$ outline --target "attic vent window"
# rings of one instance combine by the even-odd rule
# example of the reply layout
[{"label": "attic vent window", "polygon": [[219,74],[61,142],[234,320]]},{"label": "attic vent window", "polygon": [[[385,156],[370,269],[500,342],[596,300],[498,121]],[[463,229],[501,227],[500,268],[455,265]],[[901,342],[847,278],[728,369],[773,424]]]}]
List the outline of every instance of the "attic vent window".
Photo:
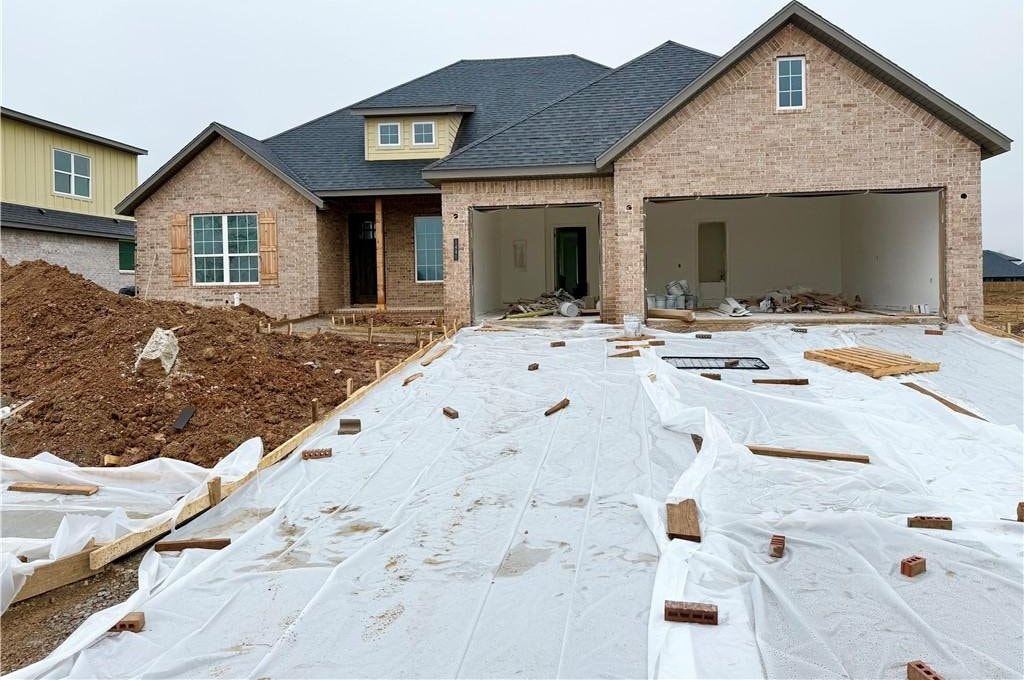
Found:
[{"label": "attic vent window", "polygon": [[782,57],[777,60],[777,107],[781,110],[803,109],[805,105],[805,58],[801,57]]},{"label": "attic vent window", "polygon": [[435,142],[435,125],[432,120],[427,122],[413,122],[413,144],[423,146],[433,145]]},{"label": "attic vent window", "polygon": [[400,127],[399,123],[380,123],[378,126],[378,145],[384,147],[392,147],[399,146],[401,142],[400,137]]}]

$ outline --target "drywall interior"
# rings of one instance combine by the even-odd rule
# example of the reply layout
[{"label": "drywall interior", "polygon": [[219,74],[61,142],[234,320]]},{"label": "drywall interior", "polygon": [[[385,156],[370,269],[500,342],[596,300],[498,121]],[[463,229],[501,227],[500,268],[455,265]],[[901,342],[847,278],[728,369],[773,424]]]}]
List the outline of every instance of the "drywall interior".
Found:
[{"label": "drywall interior", "polygon": [[645,225],[646,289],[651,294],[664,294],[667,282],[685,279],[694,291],[698,280],[697,247],[697,224],[707,221],[726,222],[727,275],[726,294],[738,298],[760,295],[768,290],[791,286],[801,286],[824,292],[837,293],[842,289],[840,219],[840,198],[831,197],[765,197],[745,199],[705,199],[665,202],[646,202],[645,207]]},{"label": "drywall interior", "polygon": [[894,194],[863,194],[840,197],[843,293],[851,297],[858,295],[866,305],[905,310],[916,304],[927,304],[933,312],[940,310],[940,201],[938,192],[921,192]]},{"label": "drywall interior", "polygon": [[502,305],[500,268],[499,264],[500,250],[500,227],[497,213],[491,212],[473,211],[471,217],[472,221],[473,293],[472,298],[474,315],[480,315],[500,309]]}]

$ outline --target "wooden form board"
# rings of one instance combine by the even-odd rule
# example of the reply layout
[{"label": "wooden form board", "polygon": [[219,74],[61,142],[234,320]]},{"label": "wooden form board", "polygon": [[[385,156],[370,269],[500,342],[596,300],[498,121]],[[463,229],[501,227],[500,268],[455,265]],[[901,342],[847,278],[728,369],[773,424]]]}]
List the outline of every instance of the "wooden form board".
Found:
[{"label": "wooden form board", "polygon": [[809,350],[804,352],[804,358],[848,371],[861,373],[874,378],[901,374],[938,371],[941,364],[934,362],[924,362],[909,356],[866,347],[851,347],[820,350]]},{"label": "wooden form board", "polygon": [[682,539],[701,543],[701,537],[697,505],[695,499],[686,499],[676,504],[666,503],[667,534],[670,539]]},{"label": "wooden form board", "polygon": [[762,379],[752,379],[752,383],[757,384],[789,385],[809,385],[809,380],[805,378],[764,378]]},{"label": "wooden form board", "polygon": [[747,444],[746,446],[753,454],[766,456],[792,458],[812,460],[833,460],[869,464],[870,460],[867,455],[830,452],[822,452]]},{"label": "wooden form board", "polygon": [[9,491],[40,493],[46,493],[68,495],[94,495],[99,489],[97,485],[75,484],[54,484],[39,482],[26,482],[14,482],[7,487]]},{"label": "wooden form board", "polygon": [[35,567],[35,571],[29,576],[23,586],[16,595],[13,602],[21,601],[93,575],[99,571],[89,568],[89,556],[95,548],[94,541],[90,540],[84,549],[56,560],[48,564]]},{"label": "wooden form board", "polygon": [[171,540],[160,541],[155,544],[154,549],[159,552],[164,552],[179,551],[192,548],[216,550],[220,550],[231,544],[231,538],[195,538],[193,539]]},{"label": "wooden form board", "polygon": [[956,412],[981,420],[985,421],[986,419],[952,402],[938,394],[927,389],[913,382],[903,382],[901,384],[936,400],[948,408]]}]

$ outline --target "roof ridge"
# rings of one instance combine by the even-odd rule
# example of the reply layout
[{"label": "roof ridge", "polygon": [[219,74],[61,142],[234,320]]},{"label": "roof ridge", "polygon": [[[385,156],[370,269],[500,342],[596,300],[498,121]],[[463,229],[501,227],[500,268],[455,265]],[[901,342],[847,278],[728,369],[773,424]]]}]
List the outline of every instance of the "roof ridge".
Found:
[{"label": "roof ridge", "polygon": [[579,93],[606,78],[618,72],[641,59],[648,56],[670,44],[679,45],[670,40],[662,43],[615,68],[611,69],[576,89],[530,113],[489,134],[426,166],[423,171],[428,171],[442,164],[448,160],[459,156],[463,153],[478,146],[484,142],[536,116],[557,104]]}]

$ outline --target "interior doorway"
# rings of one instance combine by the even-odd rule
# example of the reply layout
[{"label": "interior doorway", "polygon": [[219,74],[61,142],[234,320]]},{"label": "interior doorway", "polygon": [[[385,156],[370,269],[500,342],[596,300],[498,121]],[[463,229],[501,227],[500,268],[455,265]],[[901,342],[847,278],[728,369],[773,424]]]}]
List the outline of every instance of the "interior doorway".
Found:
[{"label": "interior doorway", "polygon": [[349,252],[351,304],[372,304],[376,302],[377,285],[376,276],[376,248],[374,214],[352,214],[349,218]]},{"label": "interior doorway", "polygon": [[723,301],[726,296],[727,261],[726,250],[726,223],[719,221],[709,221],[698,223],[698,270],[700,289],[699,294],[701,302],[706,306],[714,306]]},{"label": "interior doorway", "polygon": [[555,287],[563,289],[579,299],[588,294],[586,227],[558,227],[554,229],[555,243]]}]

